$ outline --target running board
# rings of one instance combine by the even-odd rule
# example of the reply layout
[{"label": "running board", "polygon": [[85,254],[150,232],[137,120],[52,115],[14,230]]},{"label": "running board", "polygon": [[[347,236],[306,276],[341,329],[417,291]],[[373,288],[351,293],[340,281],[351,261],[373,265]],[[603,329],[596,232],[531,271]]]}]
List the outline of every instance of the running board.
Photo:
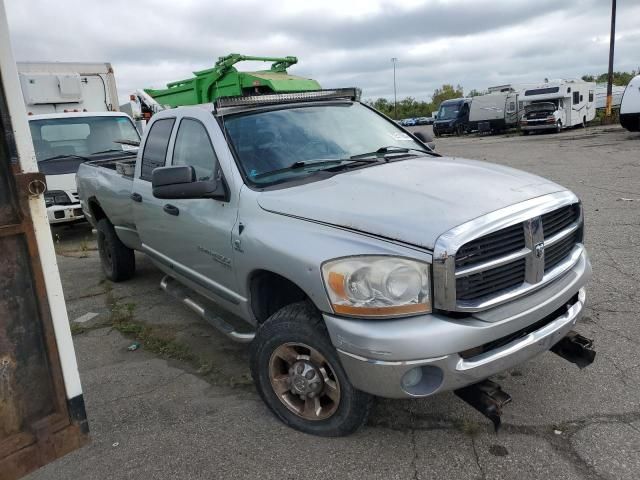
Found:
[{"label": "running board", "polygon": [[590,347],[593,347],[593,341],[581,335],[574,331],[570,331],[566,336],[551,348],[551,351],[568,361],[575,364],[581,369],[590,365],[595,360],[596,352]]},{"label": "running board", "polygon": [[241,343],[249,343],[255,338],[255,332],[244,333],[238,331],[218,315],[199,303],[190,296],[192,292],[185,286],[181,284],[171,276],[167,275],[160,281],[160,287],[166,292],[181,302],[204,319],[208,323],[234,341]]},{"label": "running board", "polygon": [[510,395],[503,391],[499,385],[489,380],[484,381],[464,387],[454,391],[455,395],[467,403],[493,422],[496,433],[501,425],[501,416],[503,406],[511,402],[512,399]]}]

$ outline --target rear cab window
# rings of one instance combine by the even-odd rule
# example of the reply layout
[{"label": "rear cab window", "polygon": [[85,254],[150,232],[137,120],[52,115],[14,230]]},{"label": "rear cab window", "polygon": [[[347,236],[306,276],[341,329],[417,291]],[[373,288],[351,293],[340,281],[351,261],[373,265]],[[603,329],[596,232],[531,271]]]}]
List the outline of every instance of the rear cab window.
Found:
[{"label": "rear cab window", "polygon": [[176,118],[159,119],[152,124],[151,128],[147,136],[142,157],[141,166],[140,179],[150,181],[154,169],[165,165],[167,151],[174,123]]}]

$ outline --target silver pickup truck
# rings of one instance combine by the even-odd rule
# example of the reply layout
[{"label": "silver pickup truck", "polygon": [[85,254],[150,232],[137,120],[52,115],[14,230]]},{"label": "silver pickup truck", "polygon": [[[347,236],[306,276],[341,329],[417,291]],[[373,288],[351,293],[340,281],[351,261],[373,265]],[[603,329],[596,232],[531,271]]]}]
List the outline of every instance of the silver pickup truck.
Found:
[{"label": "silver pickup truck", "polygon": [[[488,378],[550,350],[583,368],[594,360],[591,342],[572,330],[582,311],[591,267],[583,245],[583,210],[575,194],[546,179],[503,166],[437,155],[423,141],[361,102],[355,88],[314,92],[219,99],[215,105],[176,108],[156,114],[148,126],[135,160],[108,160],[83,163],[78,173],[78,189],[85,216],[96,226],[102,266],[108,279],[121,282],[135,275],[135,249],[145,254],[166,274],[160,285],[233,339],[250,343],[250,368],[259,393],[274,414],[290,426],[312,434],[334,436],[350,434],[365,422],[373,396],[414,399],[450,390],[499,425],[502,406],[511,398]],[[247,322],[244,330],[212,313],[211,301]]]}]

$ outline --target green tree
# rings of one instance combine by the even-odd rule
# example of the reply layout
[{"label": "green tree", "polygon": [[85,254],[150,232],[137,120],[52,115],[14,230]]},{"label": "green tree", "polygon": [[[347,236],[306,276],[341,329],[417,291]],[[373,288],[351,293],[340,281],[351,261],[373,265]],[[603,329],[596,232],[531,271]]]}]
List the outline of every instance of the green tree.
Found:
[{"label": "green tree", "polygon": [[476,89],[472,89],[468,94],[469,97],[479,96],[484,95],[488,93],[487,91],[480,91]]},{"label": "green tree", "polygon": [[[633,70],[630,72],[613,72],[613,85],[621,86],[625,86],[629,83],[632,78],[638,74],[637,70]],[[604,73],[597,75],[591,75],[589,74],[581,76],[582,80],[592,82],[603,83],[607,83],[608,79],[608,73]]]},{"label": "green tree", "polygon": [[432,103],[435,108],[439,108],[439,106],[443,101],[451,99],[463,97],[464,95],[462,86],[458,85],[454,88],[454,86],[450,84],[443,84],[441,88],[435,89],[432,98]]}]

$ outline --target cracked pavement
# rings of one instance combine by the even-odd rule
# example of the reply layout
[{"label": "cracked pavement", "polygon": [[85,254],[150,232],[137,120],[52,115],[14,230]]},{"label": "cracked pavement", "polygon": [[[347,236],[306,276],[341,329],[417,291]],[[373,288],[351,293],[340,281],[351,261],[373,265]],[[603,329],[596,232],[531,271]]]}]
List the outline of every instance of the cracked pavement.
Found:
[{"label": "cracked pavement", "polygon": [[[455,137],[437,139],[437,149],[441,154],[488,160],[536,173],[565,185],[581,197],[585,209],[587,246],[595,274],[588,288],[588,307],[577,331],[594,340],[598,354],[594,364],[582,371],[550,352],[494,378],[514,399],[504,410],[502,430],[496,435],[490,422],[450,393],[419,400],[377,400],[366,427],[348,438],[328,439],[313,437],[288,429],[273,417],[257,396],[247,375],[247,347],[233,343],[158,289],[161,273],[142,256],[138,256],[138,274],[132,281],[110,287],[103,281],[90,230],[83,226],[56,228],[58,257],[71,320],[90,312],[98,314],[75,339],[93,443],[32,474],[29,479],[230,478],[505,479],[637,479],[640,468],[640,223],[640,136],[613,126],[566,131],[558,135]],[[131,341],[106,325],[109,319],[108,298],[133,306],[135,319],[174,336],[196,354],[201,366],[161,358],[143,349],[128,352]]]}]

